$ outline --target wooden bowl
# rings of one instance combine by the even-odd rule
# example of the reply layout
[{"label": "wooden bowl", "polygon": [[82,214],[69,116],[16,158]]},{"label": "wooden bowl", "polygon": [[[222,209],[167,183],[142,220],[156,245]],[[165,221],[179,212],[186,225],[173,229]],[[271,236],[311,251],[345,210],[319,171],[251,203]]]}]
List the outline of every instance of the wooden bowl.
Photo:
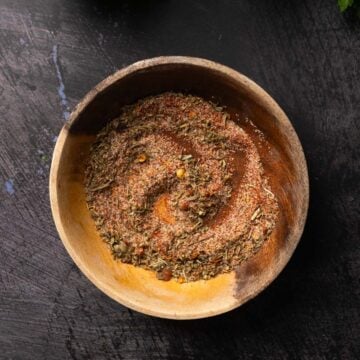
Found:
[{"label": "wooden bowl", "polygon": [[[162,57],[141,61],[117,72],[93,88],[76,107],[61,131],[54,150],[50,176],[50,196],[52,212],[56,226],[64,245],[78,267],[99,289],[118,302],[136,311],[159,317],[177,319],[191,319],[208,317],[226,312],[239,306],[255,296],[273,281],[288,262],[302,234],[308,209],[309,189],[307,168],[301,144],[290,122],[282,110],[268,94],[251,80],[226,66],[202,59],[177,57]],[[270,184],[279,201],[280,215],[276,228],[257,254],[239,266],[236,271],[218,276],[212,279],[180,284],[173,280],[166,282],[158,280],[153,272],[115,261],[97,232],[86,205],[83,180],[84,176],[84,164],[89,152],[89,148],[97,133],[105,124],[118,115],[122,105],[133,103],[138,99],[166,91],[185,91],[226,105],[229,112],[241,114],[240,118],[248,118],[265,134],[265,141],[256,142]],[[252,126],[241,123],[248,132],[254,131]]]}]

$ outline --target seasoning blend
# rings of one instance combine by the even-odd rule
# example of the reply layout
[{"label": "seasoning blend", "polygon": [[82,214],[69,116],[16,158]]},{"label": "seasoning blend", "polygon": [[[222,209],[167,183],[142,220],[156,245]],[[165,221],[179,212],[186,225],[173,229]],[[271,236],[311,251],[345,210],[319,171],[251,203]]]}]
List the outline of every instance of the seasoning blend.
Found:
[{"label": "seasoning blend", "polygon": [[107,243],[114,257],[123,262],[155,271],[158,279],[166,281],[175,278],[179,283],[211,278],[221,273],[228,272],[257,252],[270,235],[275,225],[278,213],[277,201],[269,186],[255,145],[247,133],[233,121],[223,108],[194,96],[175,93],[165,93],[160,95],[143,99],[132,105],[123,108],[120,116],[109,123],[98,135],[91,149],[85,176],[85,185],[88,207],[101,236]]}]

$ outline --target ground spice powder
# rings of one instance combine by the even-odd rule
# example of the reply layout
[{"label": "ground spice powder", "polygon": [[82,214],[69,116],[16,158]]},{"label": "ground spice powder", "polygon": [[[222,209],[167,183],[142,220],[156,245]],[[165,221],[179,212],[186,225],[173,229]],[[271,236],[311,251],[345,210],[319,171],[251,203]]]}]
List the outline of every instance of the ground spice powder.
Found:
[{"label": "ground spice powder", "polygon": [[276,199],[269,186],[255,145],[247,133],[231,119],[229,114],[221,107],[195,96],[173,93],[163,94],[143,99],[132,105],[123,108],[120,116],[112,121],[100,132],[91,148],[85,176],[85,184],[88,207],[101,236],[108,245],[114,257],[123,262],[155,271],[158,279],[167,281],[174,278],[181,283],[214,277],[220,273],[228,272],[257,252],[270,235],[276,223],[278,208]]}]

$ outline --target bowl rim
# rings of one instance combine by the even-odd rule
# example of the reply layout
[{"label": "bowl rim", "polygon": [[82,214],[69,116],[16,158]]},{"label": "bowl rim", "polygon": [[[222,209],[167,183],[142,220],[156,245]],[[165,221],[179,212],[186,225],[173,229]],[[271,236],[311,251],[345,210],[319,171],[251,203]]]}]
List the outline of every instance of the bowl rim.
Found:
[{"label": "bowl rim", "polygon": [[[293,254],[301,238],[306,222],[309,204],[309,178],[307,164],[301,143],[290,121],[287,116],[275,100],[261,87],[248,77],[229,67],[203,58],[184,56],[162,56],[138,61],[124,68],[118,70],[103,80],[91,89],[79,102],[75,107],[59,133],[53,152],[49,180],[49,194],[52,214],[55,225],[61,240],[68,253],[77,266],[88,279],[100,290],[118,303],[138,312],[149,315],[162,318],[181,320],[200,319],[222,314],[237,308],[259,294],[275,280],[286,266]],[[270,109],[277,119],[286,130],[290,141],[298,154],[305,192],[299,218],[299,222],[293,235],[286,256],[279,261],[271,277],[261,286],[257,288],[245,298],[240,299],[229,306],[219,307],[214,311],[207,310],[200,313],[181,314],[177,313],[166,313],[149,308],[144,308],[113,290],[110,286],[105,285],[94,276],[91,269],[83,262],[72,246],[60,216],[60,210],[58,202],[57,176],[59,168],[61,156],[68,133],[67,131],[90,103],[109,86],[132,73],[163,65],[187,65],[209,69],[231,78],[242,84],[245,89],[258,97],[265,108]]]}]

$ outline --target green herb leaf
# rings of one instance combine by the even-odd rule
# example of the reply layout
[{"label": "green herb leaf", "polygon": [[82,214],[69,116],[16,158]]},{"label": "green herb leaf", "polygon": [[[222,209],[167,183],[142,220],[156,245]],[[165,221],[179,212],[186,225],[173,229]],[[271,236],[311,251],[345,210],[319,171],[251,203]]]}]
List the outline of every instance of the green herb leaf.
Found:
[{"label": "green herb leaf", "polygon": [[338,0],[338,5],[340,9],[341,12],[343,12],[347,9],[353,5],[354,0]]}]

